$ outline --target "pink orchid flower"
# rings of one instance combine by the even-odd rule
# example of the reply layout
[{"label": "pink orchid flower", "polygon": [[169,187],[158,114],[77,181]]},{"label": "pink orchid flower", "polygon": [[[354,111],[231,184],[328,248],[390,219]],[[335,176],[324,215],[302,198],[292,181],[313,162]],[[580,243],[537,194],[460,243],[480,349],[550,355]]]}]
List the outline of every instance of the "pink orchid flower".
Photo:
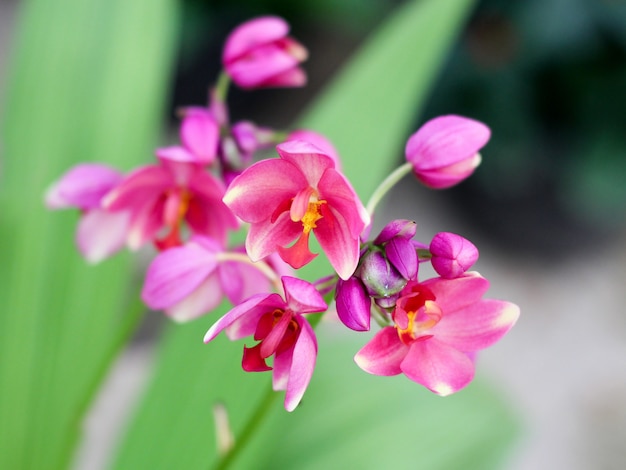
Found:
[{"label": "pink orchid flower", "polygon": [[[201,164],[185,161],[177,161],[160,155],[160,163],[139,168],[130,174],[114,189],[104,197],[103,204],[106,209],[112,211],[128,211],[131,215],[130,227],[126,241],[130,249],[136,249],[152,239],[159,249],[165,249],[182,244],[181,231],[183,220],[187,223],[192,233],[208,236],[224,244],[228,230],[237,228],[238,223],[235,217],[222,202],[225,189],[224,184],[202,168]],[[162,230],[167,230],[166,234],[161,236]]]},{"label": "pink orchid flower", "polygon": [[286,411],[293,411],[299,403],[311,379],[315,365],[317,353],[317,341],[313,330],[302,314],[326,311],[327,306],[322,297],[312,284],[300,279],[285,276],[281,279],[285,293],[285,300],[278,294],[258,294],[251,297],[224,315],[208,330],[204,338],[205,343],[211,342],[223,329],[232,341],[252,335],[258,344],[250,348],[244,347],[242,366],[245,371],[256,372],[272,370],[266,361],[273,355],[273,390],[286,390],[284,404]]},{"label": "pink orchid flower", "polygon": [[231,183],[223,199],[225,203],[238,217],[251,224],[246,241],[247,252],[253,261],[261,259],[276,251],[280,254],[281,258],[295,269],[302,267],[316,256],[309,249],[308,243],[310,232],[314,232],[331,265],[342,279],[347,280],[356,269],[359,258],[360,234],[369,221],[369,216],[349,182],[335,167],[333,159],[311,144],[303,141],[290,141],[276,146],[281,159],[271,159],[260,161],[248,168]]},{"label": "pink orchid flower", "polygon": [[402,292],[393,314],[395,325],[383,328],[355,355],[355,362],[365,371],[374,375],[389,376],[403,373],[410,379],[443,396],[456,392],[470,383],[474,375],[474,356],[476,352],[494,344],[515,324],[519,315],[519,307],[509,302],[482,298],[490,283],[476,272],[453,279],[434,278],[421,283],[412,280]]},{"label": "pink orchid flower", "polygon": [[[168,316],[179,322],[189,321],[209,312],[218,306],[225,295],[234,305],[253,295],[271,290],[271,284],[267,277],[258,269],[250,264],[229,259],[222,246],[215,241],[207,237],[195,235],[185,245],[169,249],[161,253],[153,260],[148,268],[141,296],[146,305],[155,310],[164,310]],[[290,274],[291,270],[276,254],[264,261],[279,275]]]},{"label": "pink orchid flower", "polygon": [[53,209],[74,208],[81,210],[82,214],[77,228],[76,241],[79,250],[86,260],[92,263],[96,263],[111,255],[123,247],[129,223],[129,214],[125,212],[112,213],[101,208],[101,201],[104,195],[119,184],[123,178],[122,173],[105,165],[92,163],[79,164],[67,172],[49,188],[45,196],[45,202],[48,207]]},{"label": "pink orchid flower", "polygon": [[279,17],[267,16],[254,19],[244,23],[235,28],[227,38],[223,53],[222,60],[225,69],[228,74],[237,85],[246,89],[272,87],[296,87],[303,86],[306,82],[306,74],[298,65],[307,58],[308,52],[300,43],[288,36],[289,26],[286,21]]},{"label": "pink orchid flower", "polygon": [[405,152],[406,157],[419,181],[430,188],[439,189],[450,187],[459,183],[471,175],[481,161],[479,151],[488,141],[490,137],[490,129],[483,123],[464,117],[453,115],[448,115],[435,118],[427,122],[410,137],[406,145]]},{"label": "pink orchid flower", "polygon": [[180,128],[180,138],[183,146],[174,146],[161,148],[156,151],[157,156],[174,161],[197,163],[204,165],[210,165],[215,159],[217,154],[219,142],[219,124],[209,109],[200,107],[189,107],[184,109],[184,116]]}]

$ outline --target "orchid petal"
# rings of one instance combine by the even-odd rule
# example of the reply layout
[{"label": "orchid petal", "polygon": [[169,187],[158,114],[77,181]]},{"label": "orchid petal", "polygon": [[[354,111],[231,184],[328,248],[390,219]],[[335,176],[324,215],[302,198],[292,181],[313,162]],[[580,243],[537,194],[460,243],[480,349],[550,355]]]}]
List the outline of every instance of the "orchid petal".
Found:
[{"label": "orchid petal", "polygon": [[165,309],[165,314],[178,322],[185,322],[196,318],[215,309],[220,303],[222,299],[222,287],[217,275],[213,272],[194,290],[186,296],[179,302]]},{"label": "orchid petal", "polygon": [[148,268],[141,296],[143,301],[152,309],[166,309],[175,305],[191,294],[217,267],[216,253],[210,252],[194,243],[190,243],[184,246],[172,248],[159,254],[152,262]]},{"label": "orchid petal", "polygon": [[341,164],[338,152],[329,140],[323,135],[317,132],[307,129],[299,129],[294,131],[293,131],[287,136],[286,141],[296,140],[305,141],[310,143],[321,150],[323,154],[329,156],[333,161],[335,165],[334,166],[337,171],[341,171]]},{"label": "orchid petal", "polygon": [[420,341],[416,341],[411,344],[408,352],[400,365],[403,373],[410,379],[424,386],[438,395],[445,396],[458,391],[470,383],[474,375],[474,365],[471,359],[464,353],[433,338]]},{"label": "orchid petal", "polygon": [[356,269],[359,259],[359,255],[360,241],[358,237],[354,238],[349,223],[341,214],[328,204],[325,204],[320,206],[323,217],[317,223],[317,227],[313,230],[318,241],[322,249],[326,255],[330,263],[341,279],[346,280],[350,278]]},{"label": "orchid petal", "polygon": [[411,241],[408,239],[400,237],[395,237],[385,245],[385,255],[394,268],[406,279],[416,279],[418,271],[418,259],[416,251]]},{"label": "orchid petal", "polygon": [[492,345],[511,329],[518,319],[520,311],[518,306],[509,302],[489,299],[485,299],[458,310],[445,313],[440,321],[432,330],[437,339],[461,351],[477,351],[488,347]]},{"label": "orchid petal", "polygon": [[273,16],[264,16],[246,22],[240,25],[231,32],[226,41],[223,53],[223,61],[227,63],[235,60],[255,47],[276,41],[286,36],[289,31],[289,26],[287,22],[281,18]]},{"label": "orchid petal", "polygon": [[288,276],[284,276],[281,280],[284,288],[287,306],[294,312],[305,313],[324,312],[328,307],[322,296],[317,290],[314,285],[304,280]]},{"label": "orchid petal", "polygon": [[87,212],[82,216],[78,224],[76,239],[79,250],[85,259],[91,263],[97,263],[116,252],[123,247],[126,237],[130,218],[128,212],[115,212],[113,213],[102,210],[95,209]]},{"label": "orchid petal", "polygon": [[402,373],[400,366],[408,351],[407,346],[402,343],[394,327],[384,327],[355,355],[354,359],[357,365],[363,370],[371,374],[382,376],[393,376]]},{"label": "orchid petal", "polygon": [[196,161],[203,164],[209,164],[213,162],[216,156],[219,142],[219,128],[217,123],[213,117],[208,111],[196,108],[189,108],[185,114],[184,118],[181,124],[180,133],[181,140],[184,146],[196,157]]},{"label": "orchid petal", "polygon": [[284,403],[285,409],[290,412],[294,410],[300,402],[309,383],[313,373],[316,361],[317,351],[317,341],[313,330],[309,324],[303,317],[297,316],[296,318],[300,327],[300,332],[293,349],[292,359],[286,391]]},{"label": "orchid petal", "polygon": [[462,276],[454,279],[449,279],[435,278],[424,281],[420,284],[426,287],[434,294],[436,302],[444,312],[450,312],[458,310],[479,301],[483,295],[489,288],[489,281],[476,272],[469,272]]},{"label": "orchid petal", "polygon": [[224,196],[223,201],[235,214],[246,222],[255,223],[271,218],[277,203],[293,198],[300,190],[308,186],[307,181],[302,173],[293,165],[280,159],[269,159],[254,164],[233,180]]},{"label": "orchid petal", "polygon": [[400,237],[409,240],[416,234],[417,226],[415,221],[404,219],[396,219],[386,225],[375,239],[373,244],[380,245],[396,237]]},{"label": "orchid petal", "polygon": [[106,165],[91,163],[76,165],[67,172],[48,189],[45,196],[46,206],[53,209],[72,207],[83,209],[91,209],[100,207],[102,197],[121,182],[123,178],[122,173]]},{"label": "orchid petal", "polygon": [[276,149],[282,159],[291,164],[306,178],[307,185],[316,188],[325,171],[330,168],[334,168],[334,162],[332,158],[324,154],[323,151],[311,143],[303,141],[291,140],[279,144]]},{"label": "orchid petal", "polygon": [[287,212],[281,214],[275,222],[271,223],[269,219],[262,222],[251,225],[246,240],[246,250],[249,256],[254,262],[264,258],[277,250],[279,246],[285,246],[291,243],[297,237],[302,234],[302,224],[292,222]]}]

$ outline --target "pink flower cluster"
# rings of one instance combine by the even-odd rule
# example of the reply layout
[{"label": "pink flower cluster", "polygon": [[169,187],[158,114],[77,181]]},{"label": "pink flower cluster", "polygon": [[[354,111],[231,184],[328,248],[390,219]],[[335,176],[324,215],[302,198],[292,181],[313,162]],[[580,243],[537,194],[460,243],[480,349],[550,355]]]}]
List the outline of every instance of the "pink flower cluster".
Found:
[{"label": "pink flower cluster", "polygon": [[[77,234],[78,249],[90,263],[100,261],[126,246],[133,250],[149,244],[158,250],[147,271],[141,295],[148,308],[162,310],[175,321],[189,321],[214,310],[225,297],[235,306],[209,328],[203,341],[210,342],[222,331],[233,341],[251,336],[256,344],[244,346],[242,369],[253,372],[273,370],[273,389],[285,391],[285,408],[291,412],[299,403],[313,375],[317,353],[317,338],[306,316],[329,310],[323,296],[334,294],[337,316],[350,330],[369,331],[374,316],[383,327],[356,355],[355,361],[364,371],[381,376],[401,374],[443,396],[467,386],[473,376],[476,353],[499,340],[516,322],[520,309],[508,302],[482,298],[490,283],[477,273],[468,271],[478,258],[477,247],[459,235],[441,232],[428,245],[415,241],[416,223],[408,220],[391,220],[374,240],[368,240],[375,202],[366,209],[342,170],[338,153],[326,137],[305,128],[283,133],[245,120],[230,124],[226,97],[228,81],[246,89],[304,85],[307,76],[300,67],[307,50],[288,35],[288,23],[277,17],[261,17],[238,26],[227,39],[223,55],[224,74],[219,87],[211,91],[209,105],[183,108],[178,144],[156,150],[156,161],[125,174],[101,164],[88,163],[75,166],[51,186],[45,197],[50,208],[77,208],[80,212]],[[485,124],[458,116],[443,116],[429,121],[407,140],[405,172],[413,172],[419,181],[433,188],[447,188],[467,178],[480,163],[480,151],[491,135]],[[312,234],[334,270],[331,275],[312,283],[295,277],[295,271],[316,258],[309,245]],[[229,235],[243,224],[247,230],[245,246],[230,246]],[[420,264],[429,261],[439,277],[419,281]],[[275,146],[278,157],[255,161],[258,150]]]}]

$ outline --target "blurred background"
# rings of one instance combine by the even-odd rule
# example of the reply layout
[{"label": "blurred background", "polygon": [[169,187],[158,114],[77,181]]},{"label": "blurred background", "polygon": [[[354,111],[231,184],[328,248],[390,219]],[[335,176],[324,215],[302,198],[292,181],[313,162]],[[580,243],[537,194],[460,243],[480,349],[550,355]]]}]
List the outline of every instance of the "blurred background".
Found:
[{"label": "blurred background", "polygon": [[[385,215],[390,218],[416,218],[419,238],[426,241],[437,231],[461,232],[482,250],[478,270],[493,282],[490,297],[505,298],[522,306],[521,320],[503,341],[482,355],[479,374],[491,381],[521,423],[521,432],[503,468],[511,470],[550,468],[618,470],[626,459],[626,289],[626,44],[626,2],[618,0],[479,0],[429,95],[426,105],[414,117],[414,129],[433,116],[455,113],[487,122],[494,136],[483,152],[483,163],[473,177],[450,191],[431,192],[406,179],[390,197]],[[162,116],[175,134],[175,110],[181,106],[207,102],[207,86],[217,75],[223,38],[235,25],[251,17],[269,12],[288,18],[294,35],[310,50],[309,86],[296,90],[265,90],[247,94],[233,89],[230,101],[233,119],[246,117],[260,124],[281,128],[291,123],[363,40],[402,1],[366,0],[295,2],[285,0],[215,1],[188,0],[183,3],[178,49],[166,115]],[[150,316],[130,348],[119,360],[89,417],[87,432],[74,468],[89,469],[102,468],[120,427],[148,374],[153,341],[161,324],[159,316]],[[18,1],[0,0],[0,88],[3,84]],[[385,157],[402,161],[402,147]]]}]

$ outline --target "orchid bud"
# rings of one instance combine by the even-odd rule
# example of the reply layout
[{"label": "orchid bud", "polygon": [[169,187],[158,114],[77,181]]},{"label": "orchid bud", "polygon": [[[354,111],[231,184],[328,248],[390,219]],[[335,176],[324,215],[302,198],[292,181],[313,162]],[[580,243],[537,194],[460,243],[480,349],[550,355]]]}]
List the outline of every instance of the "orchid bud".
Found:
[{"label": "orchid bud", "polygon": [[414,245],[410,239],[399,237],[395,237],[385,244],[385,255],[389,261],[393,266],[405,280],[416,279],[418,271],[418,257]]},{"label": "orchid bud", "polygon": [[464,274],[478,259],[479,253],[476,247],[468,240],[456,234],[445,232],[440,232],[433,237],[430,246],[430,250],[432,255],[431,262],[433,267],[438,274],[443,278],[449,279],[456,278]]},{"label": "orchid bud", "polygon": [[373,244],[380,245],[396,237],[401,237],[410,240],[416,233],[416,224],[413,220],[400,219],[396,219],[387,224],[376,238]]},{"label": "orchid bud", "polygon": [[278,17],[267,16],[254,19],[244,23],[233,30],[227,39],[224,49],[222,59],[226,71],[233,81],[242,88],[248,89],[274,87],[296,87],[303,86],[306,81],[306,73],[298,66],[309,56],[306,48],[287,35],[290,27],[286,21]]},{"label": "orchid bud", "polygon": [[364,256],[361,261],[360,273],[362,281],[370,295],[376,298],[384,298],[389,297],[401,291],[408,281],[390,264],[381,251],[375,249]]},{"label": "orchid bud", "polygon": [[359,279],[354,276],[345,281],[339,279],[337,283],[335,299],[337,312],[339,319],[349,328],[356,331],[369,331],[370,327],[371,314],[370,310],[371,306],[371,301],[369,296],[366,291],[364,286]]},{"label": "orchid bud", "polygon": [[408,140],[405,150],[406,159],[412,166],[414,172],[419,181],[430,188],[439,189],[450,187],[459,183],[471,175],[481,160],[479,151],[488,141],[490,137],[490,129],[481,122],[455,115],[448,115],[435,118],[427,122],[415,133]]}]

